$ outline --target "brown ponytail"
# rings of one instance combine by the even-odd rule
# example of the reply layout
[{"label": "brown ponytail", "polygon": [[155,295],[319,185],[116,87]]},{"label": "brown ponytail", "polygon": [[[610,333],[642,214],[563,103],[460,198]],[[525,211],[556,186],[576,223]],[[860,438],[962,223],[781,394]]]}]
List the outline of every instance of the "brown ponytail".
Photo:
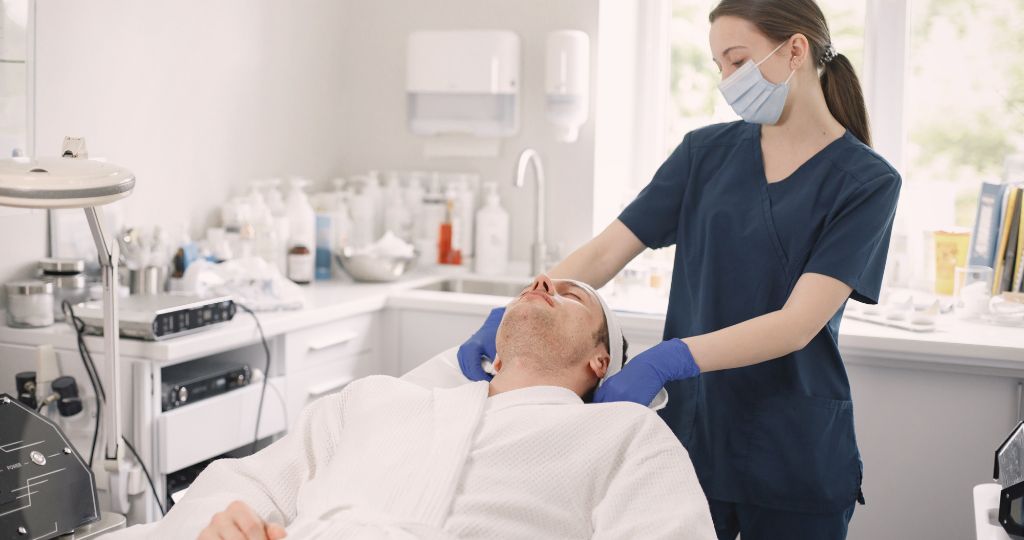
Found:
[{"label": "brown ponytail", "polygon": [[755,25],[765,36],[776,42],[785,41],[795,34],[803,34],[810,44],[811,56],[822,71],[820,79],[826,103],[831,115],[864,144],[871,146],[871,140],[866,108],[860,83],[851,63],[844,55],[834,53],[827,23],[822,12],[814,0],[722,0],[709,14],[709,21],[713,23],[720,16],[732,16],[741,18]]},{"label": "brown ponytail", "polygon": [[871,146],[871,140],[865,104],[859,80],[850,61],[843,54],[838,54],[830,61],[826,62],[820,79],[827,106],[832,115],[857,138],[866,145]]}]

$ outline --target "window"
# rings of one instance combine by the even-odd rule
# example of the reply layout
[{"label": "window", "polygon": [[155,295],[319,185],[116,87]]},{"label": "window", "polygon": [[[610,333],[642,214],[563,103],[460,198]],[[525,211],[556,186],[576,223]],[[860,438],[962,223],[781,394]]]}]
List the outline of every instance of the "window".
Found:
[{"label": "window", "polygon": [[[669,35],[671,51],[670,92],[665,141],[667,146],[666,157],[688,131],[713,123],[733,121],[737,118],[716,87],[722,78],[712,60],[708,42],[710,27],[707,17],[718,1],[696,0],[673,0]],[[827,0],[819,2],[829,24],[834,46],[851,60],[858,73],[862,73],[864,49],[864,27],[865,7],[863,1]]]},{"label": "window", "polygon": [[998,182],[1004,177],[1004,165],[1012,155],[1024,153],[1024,66],[1020,59],[1024,44],[1024,3],[999,0],[911,0],[910,53],[907,73],[906,140],[902,171],[906,182],[921,191],[930,191],[929,204],[919,214],[931,216],[922,226],[936,228],[955,226],[972,228],[981,181]]},{"label": "window", "polygon": [[0,157],[10,157],[14,151],[25,152],[27,139],[26,128],[26,45],[27,0],[0,0]]}]

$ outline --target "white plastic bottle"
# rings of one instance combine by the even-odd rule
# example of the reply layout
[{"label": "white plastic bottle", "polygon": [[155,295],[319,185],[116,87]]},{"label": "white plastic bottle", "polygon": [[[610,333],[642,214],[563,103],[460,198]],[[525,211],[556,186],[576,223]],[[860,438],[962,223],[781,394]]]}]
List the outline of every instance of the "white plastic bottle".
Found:
[{"label": "white plastic bottle", "polygon": [[261,191],[266,185],[266,181],[256,180],[250,183],[249,191],[245,197],[248,203],[249,215],[249,222],[252,228],[253,247],[256,255],[262,258],[269,263],[274,264],[275,260],[276,248],[283,248],[284,239],[279,238],[274,227],[273,217]]},{"label": "white plastic bottle", "polygon": [[349,210],[352,222],[351,245],[355,248],[362,248],[373,243],[375,236],[375,206],[372,196],[367,193],[366,187],[368,183],[367,177],[356,177],[356,181],[362,183],[362,191],[349,196]]},{"label": "white plastic bottle", "polygon": [[403,240],[408,242],[412,240],[412,228],[413,222],[412,217],[406,206],[404,199],[399,190],[392,197],[390,193],[386,202],[385,213],[385,233],[390,232]]},{"label": "white plastic bottle", "polygon": [[398,173],[394,171],[389,171],[387,174],[387,179],[384,185],[383,192],[385,204],[385,208],[394,198],[402,198],[402,192],[401,185]]},{"label": "white plastic bottle", "polygon": [[461,244],[463,251],[462,255],[464,260],[472,256],[475,248],[474,236],[475,228],[475,192],[469,180],[474,176],[466,173],[460,176],[458,184],[459,201],[458,205],[461,213],[462,239]]},{"label": "white plastic bottle", "polygon": [[425,194],[422,182],[423,173],[419,172],[413,172],[410,176],[407,185],[403,191],[404,202],[410,216],[411,221],[410,228],[410,241],[414,241],[420,237],[419,227],[422,221],[421,213],[423,201]]},{"label": "white plastic bottle", "polygon": [[509,255],[509,214],[501,207],[496,183],[490,182],[484,185],[485,199],[485,204],[476,214],[475,269],[477,273],[485,275],[496,275],[506,273]]},{"label": "white plastic bottle", "polygon": [[436,172],[432,175],[430,188],[424,195],[417,225],[416,246],[420,251],[421,261],[427,264],[436,264],[438,257],[438,251],[440,236],[440,228],[446,217],[446,200],[441,190],[440,175]]},{"label": "white plastic bottle", "polygon": [[292,178],[290,189],[286,202],[290,226],[290,237],[287,245],[288,249],[287,263],[287,277],[298,283],[308,283],[312,281],[314,276],[314,254],[316,246],[316,214],[302,188],[310,182],[300,178]]},{"label": "white plastic bottle", "polygon": [[340,251],[352,245],[353,223],[349,209],[349,205],[345,198],[337,197],[335,200],[333,221],[334,223],[334,239],[333,243],[335,251]]},{"label": "white plastic bottle", "polygon": [[286,207],[283,196],[280,190],[281,181],[277,178],[268,179],[264,184],[265,188],[264,197],[267,206],[275,217],[286,214]]},{"label": "white plastic bottle", "polygon": [[290,238],[290,221],[284,197],[279,188],[281,183],[280,179],[274,178],[266,182],[265,200],[273,218],[274,230],[277,241],[272,258],[274,264],[282,275],[287,275],[287,245]]},{"label": "white plastic bottle", "polygon": [[374,219],[372,231],[370,235],[371,239],[371,243],[375,241],[383,234],[384,224],[384,197],[378,172],[372,169],[364,179],[363,194],[372,202]]}]

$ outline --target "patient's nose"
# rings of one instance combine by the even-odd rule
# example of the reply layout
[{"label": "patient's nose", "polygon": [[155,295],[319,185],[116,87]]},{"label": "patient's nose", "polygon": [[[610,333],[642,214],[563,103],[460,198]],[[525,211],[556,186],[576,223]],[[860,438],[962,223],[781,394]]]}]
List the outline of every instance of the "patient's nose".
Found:
[{"label": "patient's nose", "polygon": [[547,275],[542,273],[535,277],[530,289],[532,291],[543,292],[550,295],[555,295],[555,288],[553,282]]}]

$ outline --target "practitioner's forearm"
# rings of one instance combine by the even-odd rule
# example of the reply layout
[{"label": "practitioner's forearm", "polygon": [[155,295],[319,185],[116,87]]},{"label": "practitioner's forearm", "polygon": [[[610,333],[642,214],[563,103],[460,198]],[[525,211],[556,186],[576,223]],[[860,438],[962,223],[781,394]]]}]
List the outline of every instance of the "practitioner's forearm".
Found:
[{"label": "practitioner's forearm", "polygon": [[780,357],[793,352],[802,347],[799,335],[795,330],[790,315],[781,309],[710,333],[683,338],[701,372],[706,372],[747,366]]},{"label": "practitioner's forearm", "polygon": [[801,276],[784,306],[780,309],[716,331],[683,339],[689,348],[694,360],[703,372],[742,367],[774,359],[804,348],[824,327],[849,297],[852,289],[844,283],[831,277],[813,273],[806,273]]}]

